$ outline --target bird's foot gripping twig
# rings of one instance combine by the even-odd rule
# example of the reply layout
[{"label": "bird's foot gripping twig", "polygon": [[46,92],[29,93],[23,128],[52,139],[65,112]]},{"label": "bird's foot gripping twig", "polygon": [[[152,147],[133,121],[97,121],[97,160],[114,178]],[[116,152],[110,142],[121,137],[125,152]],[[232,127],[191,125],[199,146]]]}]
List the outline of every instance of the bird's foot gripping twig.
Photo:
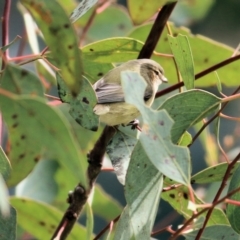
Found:
[{"label": "bird's foot gripping twig", "polygon": [[139,120],[138,119],[134,119],[134,120],[127,124],[126,126],[131,126],[131,129],[135,130],[136,129],[140,130],[138,131],[142,131],[142,130],[139,125]]}]

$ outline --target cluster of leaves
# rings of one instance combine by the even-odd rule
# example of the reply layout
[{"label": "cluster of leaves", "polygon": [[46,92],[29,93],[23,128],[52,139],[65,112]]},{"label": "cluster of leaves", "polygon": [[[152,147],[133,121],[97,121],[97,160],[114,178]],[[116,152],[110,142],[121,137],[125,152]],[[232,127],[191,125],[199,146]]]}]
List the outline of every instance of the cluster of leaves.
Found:
[{"label": "cluster of leaves", "polygon": [[[0,235],[7,239],[16,239],[16,225],[39,239],[49,239],[53,234],[63,214],[67,192],[79,182],[88,189],[87,168],[87,153],[98,139],[101,128],[92,110],[97,100],[91,85],[112,68],[114,63],[119,63],[137,58],[153,25],[153,21],[143,24],[157,12],[159,8],[171,1],[159,1],[151,0],[147,6],[141,0],[128,0],[129,15],[126,10],[117,5],[109,5],[109,1],[84,0],[76,7],[75,1],[70,1],[67,10],[65,1],[31,0],[21,0],[19,6],[24,18],[29,41],[33,55],[10,58],[7,53],[16,40],[2,47],[1,52],[3,57],[1,74],[0,105],[2,115],[8,130],[8,137],[3,141],[0,153],[0,210]],[[127,102],[135,105],[142,114],[142,132],[138,135],[128,129],[120,128],[108,145],[106,150],[119,180],[124,186],[125,196],[127,204],[124,209],[96,184],[94,188],[93,200],[84,205],[87,218],[86,226],[76,223],[68,239],[93,238],[93,213],[108,221],[121,214],[117,224],[107,228],[104,237],[100,234],[94,239],[150,239],[160,199],[167,201],[174,209],[186,219],[186,223],[178,230],[174,232],[168,225],[165,229],[175,238],[182,234],[188,239],[203,237],[214,239],[228,237],[232,239],[239,238],[240,230],[237,223],[238,216],[239,194],[234,194],[240,189],[238,156],[230,163],[219,163],[191,176],[191,161],[188,147],[196,140],[186,131],[213,113],[218,127],[221,111],[228,101],[236,99],[238,95],[218,97],[206,91],[194,88],[216,85],[221,93],[221,83],[230,86],[237,86],[238,62],[231,61],[232,49],[200,36],[192,36],[187,29],[177,27],[168,23],[151,57],[163,66],[170,84],[175,84],[182,79],[186,88],[180,93],[173,93],[167,98],[155,102],[156,111],[146,107],[143,101],[143,95],[146,85],[136,73],[125,71],[122,75],[122,83]],[[210,207],[192,190],[192,183],[204,184],[223,181]],[[44,50],[40,54],[34,22],[35,20],[51,52]],[[65,104],[60,104],[59,100],[47,101],[46,94],[58,86],[59,96]],[[37,76],[19,65],[35,62]],[[219,71],[217,77],[210,68],[221,61],[227,61]],[[82,29],[80,36],[81,48],[71,22],[81,17],[75,24],[77,30]],[[220,198],[223,189],[230,176],[232,176],[227,194]],[[215,206],[224,201],[228,201],[226,212]],[[15,194],[9,198],[7,188],[15,188]],[[195,72],[203,73],[201,80],[196,82]],[[70,20],[63,7],[70,13],[75,9],[71,15]],[[16,60],[21,62],[17,64],[10,64]],[[186,228],[193,230],[189,233],[185,232]],[[190,202],[194,207],[188,207]],[[204,124],[202,129],[208,125]]]}]

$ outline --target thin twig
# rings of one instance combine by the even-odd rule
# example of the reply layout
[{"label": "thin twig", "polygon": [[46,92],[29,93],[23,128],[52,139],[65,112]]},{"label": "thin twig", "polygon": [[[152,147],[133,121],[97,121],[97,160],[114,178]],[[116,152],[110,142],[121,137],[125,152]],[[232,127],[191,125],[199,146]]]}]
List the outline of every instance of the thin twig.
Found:
[{"label": "thin twig", "polygon": [[[229,59],[224,60],[221,62],[216,64],[201,72],[195,75],[195,80],[197,80],[206,75],[214,71],[215,71],[220,68],[227,65],[240,59],[240,54],[238,55],[233,57],[227,58]],[[180,82],[170,87],[165,89],[158,92],[157,93],[155,97],[156,98],[160,97],[180,88],[180,87],[184,86],[184,82]]]},{"label": "thin twig", "polygon": [[[218,112],[205,123],[204,124],[201,128],[193,138],[191,144],[188,145],[188,147],[191,146],[202,132],[215,118],[219,116],[219,115],[226,106],[227,106],[228,102],[226,102],[222,104],[222,106]],[[237,93],[240,89],[240,85],[239,87],[230,95],[233,95]]]},{"label": "thin twig", "polygon": [[[5,0],[5,3],[3,12],[3,16],[1,20],[2,20],[2,46],[5,46],[9,44],[9,20],[11,4],[11,0]],[[7,59],[8,59],[9,54],[9,50],[7,48],[3,54],[6,60]],[[3,60],[2,65],[2,71],[5,67],[5,63]]]},{"label": "thin twig", "polygon": [[113,221],[113,223],[115,223],[119,220],[120,216],[119,214],[114,220],[113,220],[106,226],[97,234],[93,240],[97,240],[100,239],[100,238],[110,227]]},{"label": "thin twig", "polygon": [[238,187],[238,188],[230,192],[224,197],[213,203],[211,204],[213,205],[207,205],[206,208],[203,209],[196,214],[193,214],[192,217],[187,220],[182,227],[177,230],[171,237],[170,240],[175,240],[187,227],[191,224],[193,220],[201,215],[205,212],[209,210],[209,208],[212,209],[217,205],[225,201],[225,199],[226,199],[238,192],[240,189],[240,187]]},{"label": "thin twig", "polygon": [[[219,198],[226,185],[228,179],[230,175],[232,169],[238,160],[239,160],[240,156],[240,152],[230,164],[229,164],[222,181],[217,193],[216,192],[215,199],[214,197],[213,203],[218,201]],[[196,237],[196,240],[198,240],[200,239],[203,232],[206,226],[214,208],[210,208],[207,214],[204,222],[202,227],[199,231]]]}]

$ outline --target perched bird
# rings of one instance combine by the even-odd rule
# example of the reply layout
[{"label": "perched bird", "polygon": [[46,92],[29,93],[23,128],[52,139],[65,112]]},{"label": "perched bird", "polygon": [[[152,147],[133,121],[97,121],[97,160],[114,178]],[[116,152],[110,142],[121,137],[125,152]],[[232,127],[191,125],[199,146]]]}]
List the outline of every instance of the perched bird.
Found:
[{"label": "perched bird", "polygon": [[121,72],[126,70],[136,72],[140,74],[146,81],[147,85],[144,96],[145,103],[149,106],[153,103],[155,95],[158,89],[158,86],[163,82],[167,82],[167,79],[164,75],[164,71],[162,67],[156,62],[150,59],[140,59],[136,60],[131,60],[111,70],[104,76],[93,85],[98,101],[97,105],[93,109],[94,113],[100,117],[100,121],[110,126],[113,126],[121,124],[126,125],[132,121],[140,115],[138,109],[134,106],[125,102],[124,97],[124,93],[121,84]]}]

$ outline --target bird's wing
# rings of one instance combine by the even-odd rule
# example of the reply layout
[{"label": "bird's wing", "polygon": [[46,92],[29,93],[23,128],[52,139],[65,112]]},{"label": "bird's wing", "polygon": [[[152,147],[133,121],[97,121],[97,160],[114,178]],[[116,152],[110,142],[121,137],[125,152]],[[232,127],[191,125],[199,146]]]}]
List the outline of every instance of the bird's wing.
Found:
[{"label": "bird's wing", "polygon": [[123,102],[124,100],[124,94],[122,88],[119,84],[108,84],[104,83],[104,81],[99,80],[98,82],[93,85],[95,91],[98,99],[98,103],[108,103],[119,102]]}]

